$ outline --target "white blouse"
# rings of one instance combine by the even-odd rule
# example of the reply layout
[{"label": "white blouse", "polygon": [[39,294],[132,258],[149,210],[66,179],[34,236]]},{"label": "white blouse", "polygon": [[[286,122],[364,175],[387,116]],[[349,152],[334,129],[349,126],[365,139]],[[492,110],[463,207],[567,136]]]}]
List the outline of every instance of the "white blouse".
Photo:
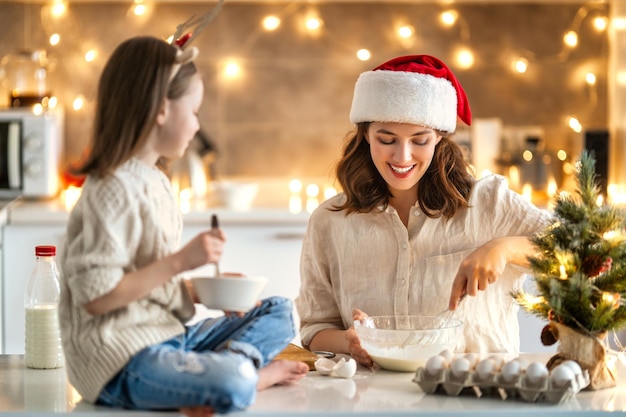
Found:
[{"label": "white blouse", "polygon": [[[345,200],[345,196],[340,194],[326,201],[311,215],[304,239],[301,260],[301,287],[296,303],[301,323],[301,341],[307,347],[316,333],[324,329],[346,329],[353,325],[352,310],[357,308],[369,315],[436,315],[447,307],[453,281],[462,260],[475,249],[496,237],[530,235],[546,226],[552,217],[548,211],[539,209],[508,188],[503,177],[492,175],[477,181],[469,201],[470,207],[459,211],[449,220],[428,218],[417,205],[413,208],[406,228],[393,207],[364,214],[328,210]],[[453,316],[464,321],[463,334],[456,351],[475,352],[519,352],[519,329],[517,314],[519,307],[511,295],[512,291],[521,288],[527,270],[509,264],[498,281],[474,297],[467,297]]]}]

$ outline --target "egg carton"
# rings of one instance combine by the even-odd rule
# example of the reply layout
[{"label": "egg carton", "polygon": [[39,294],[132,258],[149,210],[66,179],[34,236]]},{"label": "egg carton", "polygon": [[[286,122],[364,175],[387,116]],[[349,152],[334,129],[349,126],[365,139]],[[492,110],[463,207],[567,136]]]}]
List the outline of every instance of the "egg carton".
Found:
[{"label": "egg carton", "polygon": [[464,394],[474,395],[479,398],[484,397],[498,397],[503,400],[512,399],[521,399],[527,402],[544,402],[558,404],[567,401],[573,397],[590,383],[588,372],[585,370],[575,375],[573,379],[559,380],[553,377],[553,372],[537,378],[531,378],[524,371],[517,375],[505,375],[500,372],[480,376],[476,371],[472,370],[454,373],[452,369],[440,369],[436,373],[428,372],[425,366],[417,369],[413,380],[426,394],[443,394],[451,396],[458,396]]}]

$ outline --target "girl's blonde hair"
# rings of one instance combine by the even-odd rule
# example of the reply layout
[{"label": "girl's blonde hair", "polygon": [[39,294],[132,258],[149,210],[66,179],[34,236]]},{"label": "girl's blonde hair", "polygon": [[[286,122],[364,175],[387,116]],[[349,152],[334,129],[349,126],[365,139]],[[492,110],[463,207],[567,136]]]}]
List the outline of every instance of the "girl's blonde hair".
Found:
[{"label": "girl's blonde hair", "polygon": [[[91,142],[87,157],[75,173],[79,175],[92,175],[103,177],[109,174],[122,164],[134,156],[138,149],[144,146],[149,133],[155,124],[158,113],[165,99],[176,99],[182,96],[188,88],[191,77],[199,71],[193,62],[188,62],[180,67],[171,81],[169,79],[173,69],[179,48],[155,37],[143,36],[129,39],[120,44],[110,57],[104,68],[100,78],[97,95],[94,124]],[[157,164],[160,168],[165,169],[167,161],[161,158]]]}]

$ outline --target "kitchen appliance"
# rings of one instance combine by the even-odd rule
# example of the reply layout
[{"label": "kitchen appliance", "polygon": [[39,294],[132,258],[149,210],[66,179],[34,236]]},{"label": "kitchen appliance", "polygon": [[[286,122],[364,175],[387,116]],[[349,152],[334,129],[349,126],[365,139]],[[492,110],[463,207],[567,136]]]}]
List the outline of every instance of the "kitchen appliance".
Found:
[{"label": "kitchen appliance", "polygon": [[57,196],[61,189],[60,174],[60,167],[63,149],[64,135],[64,117],[62,108],[48,109],[37,114],[30,108],[9,108],[0,110],[0,198],[13,198],[19,196],[27,198],[51,198]]}]

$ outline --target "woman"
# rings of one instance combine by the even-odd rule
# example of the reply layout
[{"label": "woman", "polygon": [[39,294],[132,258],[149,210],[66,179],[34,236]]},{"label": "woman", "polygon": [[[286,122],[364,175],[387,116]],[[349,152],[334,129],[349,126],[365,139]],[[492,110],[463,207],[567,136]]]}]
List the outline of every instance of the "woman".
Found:
[{"label": "woman", "polygon": [[[528,237],[543,227],[549,219],[549,213],[538,209],[507,188],[505,179],[494,175],[475,181],[452,136],[456,129],[457,117],[469,125],[472,113],[463,88],[448,67],[437,58],[425,54],[396,58],[360,75],[355,88],[350,118],[357,126],[356,133],[349,136],[337,169],[337,178],[344,192],[323,203],[311,216],[304,241],[301,262],[301,289],[296,302],[301,322],[301,340],[309,349],[349,353],[363,365],[372,366],[372,360],[362,347],[351,323],[367,315],[435,315],[447,308],[459,311],[454,314],[464,320],[463,336],[456,348],[461,351],[484,352],[515,352],[519,350],[518,307],[509,293],[523,284],[523,270],[515,266],[526,266],[533,247]],[[459,305],[465,294],[470,296]]]}]

